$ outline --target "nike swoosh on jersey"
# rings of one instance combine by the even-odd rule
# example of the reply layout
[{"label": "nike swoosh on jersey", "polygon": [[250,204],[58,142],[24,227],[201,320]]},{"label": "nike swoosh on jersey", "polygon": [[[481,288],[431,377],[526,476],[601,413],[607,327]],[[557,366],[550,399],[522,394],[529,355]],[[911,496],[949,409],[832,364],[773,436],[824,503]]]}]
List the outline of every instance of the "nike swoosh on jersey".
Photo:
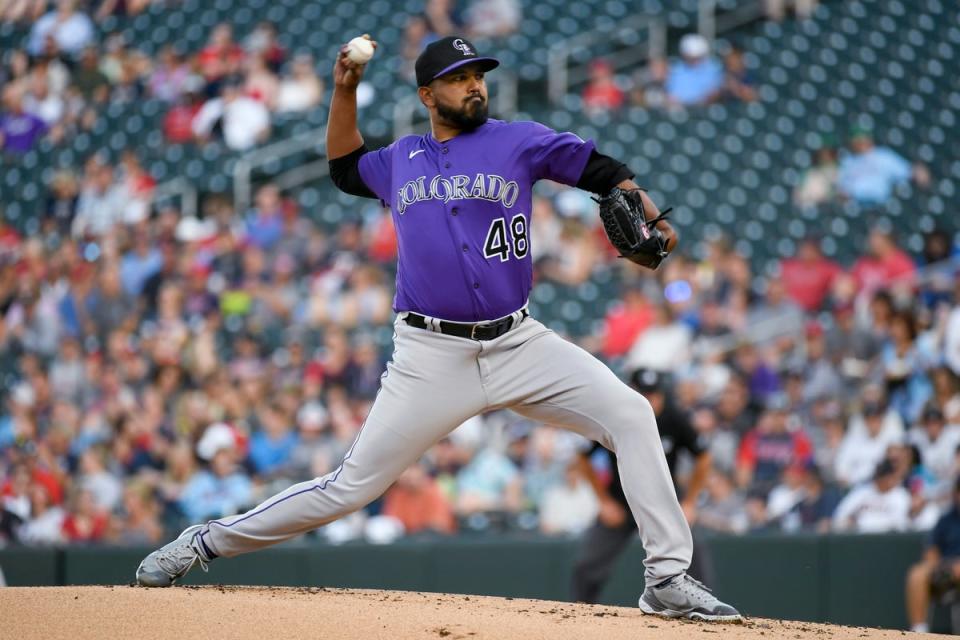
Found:
[{"label": "nike swoosh on jersey", "polygon": [[420,153],[422,153],[426,150],[422,149],[418,149],[418,150],[411,151],[408,156],[408,159],[413,159],[413,157]]}]

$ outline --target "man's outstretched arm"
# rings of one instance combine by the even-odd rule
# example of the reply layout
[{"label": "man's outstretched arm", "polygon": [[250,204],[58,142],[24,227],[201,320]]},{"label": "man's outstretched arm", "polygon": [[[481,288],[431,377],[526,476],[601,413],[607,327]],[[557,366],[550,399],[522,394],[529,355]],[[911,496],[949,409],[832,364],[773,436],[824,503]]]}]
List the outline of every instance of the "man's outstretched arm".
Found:
[{"label": "man's outstretched arm", "polygon": [[[364,142],[357,125],[357,111],[356,92],[366,66],[352,62],[346,55],[346,45],[339,51],[333,72],[334,87],[328,117],[326,136],[327,153],[328,159],[333,160],[346,155],[360,148]],[[372,42],[376,48],[376,42]]]},{"label": "man's outstretched arm", "polygon": [[[631,190],[638,189],[643,203],[645,216],[648,221],[659,217],[661,213],[659,209],[637,183],[633,181],[634,174],[626,165],[612,158],[594,150],[591,155],[576,186],[581,189],[605,196],[615,187],[625,190]],[[678,238],[676,231],[666,220],[661,220],[655,225],[664,235],[667,241],[666,250],[671,251],[675,248]]]}]

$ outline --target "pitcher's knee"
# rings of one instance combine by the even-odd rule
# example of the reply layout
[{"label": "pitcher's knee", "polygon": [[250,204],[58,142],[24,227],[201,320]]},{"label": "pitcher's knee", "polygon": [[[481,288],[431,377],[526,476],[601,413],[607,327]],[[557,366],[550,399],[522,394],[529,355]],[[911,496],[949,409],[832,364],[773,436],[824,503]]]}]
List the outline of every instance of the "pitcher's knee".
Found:
[{"label": "pitcher's knee", "polygon": [[624,394],[618,398],[616,407],[612,409],[605,425],[609,433],[617,440],[627,437],[643,437],[659,439],[654,411],[649,401],[640,394],[632,391],[630,395]]}]

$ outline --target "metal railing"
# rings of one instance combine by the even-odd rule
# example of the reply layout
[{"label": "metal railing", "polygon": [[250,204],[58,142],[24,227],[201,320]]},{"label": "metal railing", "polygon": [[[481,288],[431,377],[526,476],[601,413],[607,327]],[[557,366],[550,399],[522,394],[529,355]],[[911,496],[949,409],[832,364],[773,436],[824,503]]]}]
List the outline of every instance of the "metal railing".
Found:
[{"label": "metal railing", "polygon": [[196,217],[198,209],[198,193],[196,188],[190,181],[183,177],[179,177],[172,180],[161,183],[155,187],[152,199],[152,204],[156,205],[178,197],[180,198],[180,212],[183,217]]},{"label": "metal railing", "polygon": [[665,54],[666,42],[666,27],[662,20],[653,17],[640,15],[619,21],[615,29],[597,28],[560,41],[551,46],[548,52],[548,96],[552,102],[557,103],[567,94],[570,85],[580,83],[587,79],[589,71],[589,63],[570,66],[570,56],[578,49],[592,47],[600,43],[615,41],[628,42],[634,39],[638,32],[646,32],[644,40],[628,46],[618,52],[609,62],[616,71],[628,68],[655,57],[661,57]]},{"label": "metal railing", "polygon": [[717,34],[731,30],[760,18],[764,15],[763,3],[759,0],[742,0],[733,8],[722,13],[717,11],[717,0],[700,0],[698,7],[698,33],[703,36],[712,44]]},{"label": "metal railing", "polygon": [[[236,162],[233,172],[234,188],[234,207],[236,212],[244,212],[249,208],[252,201],[252,174],[255,169],[290,156],[312,150],[324,158],[295,168],[281,174],[275,181],[280,188],[290,188],[325,174],[327,170],[327,164],[325,148],[326,127],[319,127],[274,143],[247,153]],[[282,187],[281,180],[289,186]]]},{"label": "metal railing", "polygon": [[[491,112],[500,117],[509,118],[517,113],[518,95],[518,80],[516,75],[504,70],[498,69],[496,74],[487,76],[489,92],[491,96]],[[429,121],[417,94],[415,93],[395,102],[393,115],[393,133],[395,139],[411,134],[424,132]]]}]

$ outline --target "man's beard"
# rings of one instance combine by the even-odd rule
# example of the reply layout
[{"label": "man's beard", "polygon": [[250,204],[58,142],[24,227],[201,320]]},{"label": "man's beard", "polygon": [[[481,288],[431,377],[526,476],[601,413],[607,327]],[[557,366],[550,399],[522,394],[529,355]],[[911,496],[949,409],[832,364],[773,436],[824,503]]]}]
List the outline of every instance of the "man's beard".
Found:
[{"label": "man's beard", "polygon": [[470,131],[484,124],[488,118],[487,101],[481,98],[478,103],[471,99],[466,102],[461,109],[457,109],[449,107],[438,101],[436,105],[438,116],[460,130],[465,131]]}]

